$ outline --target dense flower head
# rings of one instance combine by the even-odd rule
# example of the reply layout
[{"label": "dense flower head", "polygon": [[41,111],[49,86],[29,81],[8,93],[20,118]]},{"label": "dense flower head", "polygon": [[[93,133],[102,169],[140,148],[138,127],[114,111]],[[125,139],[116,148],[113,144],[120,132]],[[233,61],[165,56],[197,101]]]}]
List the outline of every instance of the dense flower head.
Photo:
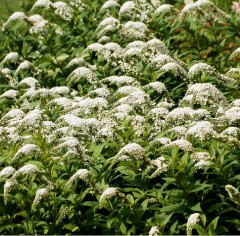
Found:
[{"label": "dense flower head", "polygon": [[47,9],[50,8],[51,4],[52,6],[52,2],[49,0],[37,0],[32,7],[32,10],[38,8],[43,8]]},{"label": "dense flower head", "polygon": [[213,130],[213,126],[210,122],[206,121],[202,121],[198,122],[189,128],[187,132],[186,133],[186,137],[190,137],[198,139],[201,141],[206,141],[204,140],[210,139],[217,136],[217,133]]},{"label": "dense flower head", "polygon": [[240,202],[240,194],[238,189],[237,189],[233,186],[228,184],[228,185],[225,186],[225,190],[228,192],[229,196],[233,201]]},{"label": "dense flower head", "polygon": [[40,201],[48,195],[49,191],[47,188],[40,188],[42,189],[38,189],[35,196],[32,206],[35,207],[40,203]]},{"label": "dense flower head", "polygon": [[121,33],[125,38],[129,38],[129,40],[135,39],[144,39],[146,37],[147,31],[148,30],[146,25],[144,23],[140,22],[128,21],[129,22],[125,23],[122,29]]},{"label": "dense flower head", "polygon": [[15,178],[22,175],[29,175],[34,174],[40,171],[37,166],[36,166],[32,164],[27,164],[21,167],[21,168],[17,170],[13,176],[13,178]]},{"label": "dense flower head", "polygon": [[73,83],[74,83],[82,79],[88,79],[86,80],[90,83],[93,83],[94,81],[94,75],[93,73],[89,68],[85,67],[80,67],[76,69],[68,76],[67,80],[68,80],[70,84]]},{"label": "dense flower head", "polygon": [[115,0],[110,0],[106,1],[103,5],[102,4],[101,11],[108,9],[117,8],[120,6],[118,2]]},{"label": "dense flower head", "polygon": [[15,159],[19,157],[21,155],[29,155],[33,153],[40,153],[40,149],[34,144],[26,144],[20,148],[15,155],[13,159]]},{"label": "dense flower head", "polygon": [[67,21],[70,21],[72,18],[72,11],[71,7],[66,4],[67,3],[60,1],[59,1],[52,3],[53,10],[54,9],[55,9],[55,13],[61,17],[63,19]]},{"label": "dense flower head", "polygon": [[226,99],[222,92],[215,86],[209,83],[195,83],[189,87],[185,95],[180,104],[182,103],[184,104],[188,104],[192,106],[197,104],[203,106],[203,107],[208,105],[212,108],[216,108],[220,105],[226,105],[227,103]]},{"label": "dense flower head", "polygon": [[0,171],[0,178],[4,177],[8,177],[14,174],[15,173],[15,169],[11,166],[8,166],[4,168]]},{"label": "dense flower head", "polygon": [[4,58],[1,63],[3,64],[7,62],[16,62],[19,58],[19,54],[16,52],[11,52],[7,54]]},{"label": "dense flower head", "polygon": [[161,174],[161,173],[166,171],[168,170],[168,166],[165,162],[164,164],[165,158],[161,156],[161,157],[158,158],[150,161],[150,164],[149,169],[156,168],[156,169],[153,174],[148,177],[150,178],[154,178]]},{"label": "dense flower head", "polygon": [[191,233],[189,234],[191,234],[193,228],[200,220],[200,214],[198,213],[193,213],[195,214],[191,214],[188,219],[187,224],[187,231]]},{"label": "dense flower head", "polygon": [[135,143],[131,143],[126,145],[122,148],[121,148],[117,155],[121,155],[124,154],[132,156],[135,158],[140,158],[144,155],[145,151],[144,150],[139,144]]},{"label": "dense flower head", "polygon": [[108,188],[104,191],[100,197],[99,203],[102,204],[107,200],[113,197],[114,196],[116,196],[118,192],[117,188],[113,187],[110,187]]},{"label": "dense flower head", "polygon": [[170,4],[163,4],[159,6],[155,11],[153,15],[155,17],[159,16],[159,15],[168,13],[174,9],[174,6]]},{"label": "dense flower head", "polygon": [[158,227],[156,226],[152,226],[149,232],[149,236],[157,236],[159,232]]},{"label": "dense flower head", "polygon": [[178,147],[180,149],[185,151],[189,151],[189,152],[193,150],[193,147],[191,143],[185,139],[181,138],[183,139],[179,139],[166,144],[166,145],[163,146],[164,149],[170,149],[174,147]]},{"label": "dense flower head", "polygon": [[90,181],[89,180],[90,175],[90,171],[86,169],[79,169],[75,174],[71,176],[71,177],[68,181],[66,185],[69,186],[71,186],[74,181],[78,179],[80,179],[86,182]]}]

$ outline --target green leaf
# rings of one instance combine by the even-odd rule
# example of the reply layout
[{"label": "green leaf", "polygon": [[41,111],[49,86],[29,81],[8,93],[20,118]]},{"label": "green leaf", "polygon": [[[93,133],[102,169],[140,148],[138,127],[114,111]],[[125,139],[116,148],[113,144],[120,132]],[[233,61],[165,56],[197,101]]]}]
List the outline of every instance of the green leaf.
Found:
[{"label": "green leaf", "polygon": [[102,150],[103,149],[105,145],[97,145],[99,146],[95,146],[97,147],[95,148],[93,153],[93,157],[96,158],[101,154]]},{"label": "green leaf", "polygon": [[164,221],[160,224],[164,227],[167,225],[171,218],[174,213],[172,213],[166,216],[165,217]]},{"label": "green leaf", "polygon": [[112,224],[115,220],[115,218],[111,218],[113,219],[108,219],[106,223],[108,228],[109,229],[110,229]]},{"label": "green leaf", "polygon": [[214,221],[213,219],[212,222],[208,225],[207,229],[208,233],[213,234],[214,234],[215,230],[216,230],[219,218],[219,216],[215,218],[214,217]]},{"label": "green leaf", "polygon": [[21,211],[17,213],[15,213],[13,217],[15,218],[17,216],[22,216],[24,218],[28,217],[27,216],[27,215],[26,211]]},{"label": "green leaf", "polygon": [[183,212],[183,207],[182,203],[178,204],[173,204],[169,206],[166,206],[160,209],[161,212],[173,212],[177,213],[178,211],[178,213]]},{"label": "green leaf", "polygon": [[150,200],[147,199],[143,201],[141,205],[142,205],[143,212],[144,211],[146,211],[148,207],[148,201]]},{"label": "green leaf", "polygon": [[127,198],[131,205],[132,204],[134,203],[134,199],[132,195],[131,194],[127,194]]},{"label": "green leaf", "polygon": [[198,184],[194,186],[194,188],[190,191],[191,193],[198,192],[204,190],[208,188],[210,189],[212,186],[213,185],[207,184],[201,183],[203,184]]},{"label": "green leaf", "polygon": [[205,228],[207,220],[207,219],[205,214],[201,214],[200,217],[202,223]]},{"label": "green leaf", "polygon": [[122,234],[125,235],[127,234],[127,229],[124,223],[121,223],[120,228]]},{"label": "green leaf", "polygon": [[192,211],[197,212],[203,212],[201,208],[200,202],[198,203],[191,208]]},{"label": "green leaf", "polygon": [[175,222],[170,228],[170,233],[172,236],[175,232],[178,224],[178,220],[176,221]]},{"label": "green leaf", "polygon": [[73,230],[77,231],[76,230],[76,228],[79,228],[75,226],[77,225],[70,223],[68,224],[66,224],[62,227],[64,228],[73,232],[75,232]]},{"label": "green leaf", "polygon": [[208,235],[208,233],[201,225],[197,224],[196,224],[192,227],[195,229],[196,229],[199,235]]}]

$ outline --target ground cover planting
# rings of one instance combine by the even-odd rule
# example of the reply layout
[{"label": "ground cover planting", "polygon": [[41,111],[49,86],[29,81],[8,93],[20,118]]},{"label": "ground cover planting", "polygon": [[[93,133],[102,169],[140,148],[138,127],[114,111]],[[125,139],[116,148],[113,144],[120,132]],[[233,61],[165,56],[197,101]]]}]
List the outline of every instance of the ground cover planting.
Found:
[{"label": "ground cover planting", "polygon": [[24,12],[15,12],[0,24],[0,222],[0,234],[13,234],[142,235],[194,235],[239,234],[240,230],[240,65],[240,3],[229,1],[218,5],[217,1],[203,0],[191,1],[125,0],[76,0],[62,1],[36,0]]}]

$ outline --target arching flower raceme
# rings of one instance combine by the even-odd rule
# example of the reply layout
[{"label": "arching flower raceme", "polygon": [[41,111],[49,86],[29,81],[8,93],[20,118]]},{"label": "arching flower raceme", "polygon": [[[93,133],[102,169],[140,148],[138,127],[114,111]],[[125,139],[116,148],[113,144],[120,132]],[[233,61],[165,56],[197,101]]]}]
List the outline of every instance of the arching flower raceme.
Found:
[{"label": "arching flower raceme", "polygon": [[48,188],[40,188],[42,189],[38,189],[35,196],[32,206],[33,207],[37,207],[37,206],[43,198],[46,198],[48,196],[49,190]]},{"label": "arching flower raceme", "polygon": [[200,223],[200,214],[198,213],[193,213],[195,214],[191,214],[188,219],[187,224],[187,230],[188,234],[190,234],[191,236],[193,228],[199,221]]}]

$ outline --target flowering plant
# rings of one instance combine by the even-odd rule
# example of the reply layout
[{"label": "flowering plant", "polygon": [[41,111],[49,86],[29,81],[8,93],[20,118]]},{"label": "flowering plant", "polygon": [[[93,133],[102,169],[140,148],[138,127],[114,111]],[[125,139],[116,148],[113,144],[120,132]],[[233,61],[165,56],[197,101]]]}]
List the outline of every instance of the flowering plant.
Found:
[{"label": "flowering plant", "polygon": [[0,234],[120,234],[126,235],[193,234],[239,234],[240,196],[239,192],[240,118],[240,39],[237,1],[225,9],[214,0],[179,1],[139,0],[126,1],[122,0],[67,0],[61,1],[37,0],[31,5],[27,5],[24,12],[15,12],[0,24],[0,199]]}]

